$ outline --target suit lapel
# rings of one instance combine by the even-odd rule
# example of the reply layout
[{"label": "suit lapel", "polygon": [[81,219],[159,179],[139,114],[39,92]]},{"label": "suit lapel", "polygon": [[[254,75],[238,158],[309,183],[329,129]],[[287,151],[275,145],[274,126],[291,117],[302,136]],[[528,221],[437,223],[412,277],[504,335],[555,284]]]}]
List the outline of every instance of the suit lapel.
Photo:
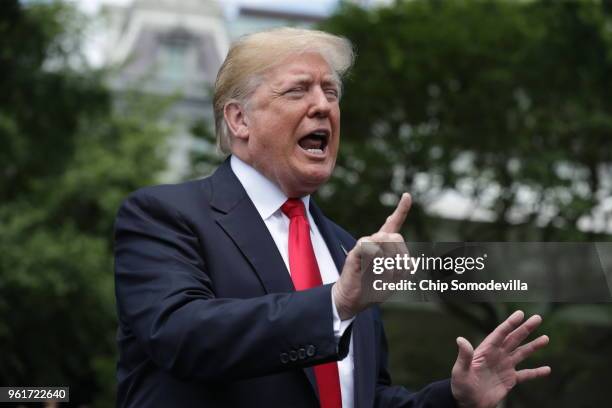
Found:
[{"label": "suit lapel", "polygon": [[377,377],[375,355],[373,351],[377,349],[373,336],[374,330],[372,326],[373,322],[370,309],[358,314],[353,324],[353,337],[354,387],[354,408],[374,406],[375,385]]},{"label": "suit lapel", "polygon": [[275,243],[265,224],[237,178],[231,169],[228,158],[217,170],[212,177],[212,195],[211,204],[218,212],[215,218],[217,223],[230,237],[254,269],[267,293],[283,293],[290,292],[295,290],[288,271]]},{"label": "suit lapel", "polygon": [[332,227],[316,204],[315,204],[311,198],[309,208],[310,212],[329,250],[338,272],[341,273],[346,255],[345,251],[337,235],[333,232]]}]

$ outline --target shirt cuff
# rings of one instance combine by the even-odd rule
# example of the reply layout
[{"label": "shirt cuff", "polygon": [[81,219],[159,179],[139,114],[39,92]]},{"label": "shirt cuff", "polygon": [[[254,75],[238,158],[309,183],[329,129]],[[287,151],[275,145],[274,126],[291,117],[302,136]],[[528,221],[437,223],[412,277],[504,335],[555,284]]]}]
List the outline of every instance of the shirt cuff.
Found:
[{"label": "shirt cuff", "polygon": [[333,291],[331,291],[331,300],[333,316],[333,326],[334,334],[336,341],[339,341],[342,336],[347,328],[348,328],[355,318],[354,316],[346,320],[342,321],[336,308],[334,298]]}]

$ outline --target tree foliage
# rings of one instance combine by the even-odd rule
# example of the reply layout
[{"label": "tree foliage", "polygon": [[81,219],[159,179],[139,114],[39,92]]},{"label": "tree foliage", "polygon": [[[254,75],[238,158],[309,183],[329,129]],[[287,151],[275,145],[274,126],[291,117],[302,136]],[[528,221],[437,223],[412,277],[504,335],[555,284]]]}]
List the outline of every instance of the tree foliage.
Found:
[{"label": "tree foliage", "polygon": [[[609,1],[476,1],[415,0],[399,1],[388,7],[367,10],[346,3],[320,28],[348,37],[357,49],[356,65],[347,79],[342,104],[342,141],[336,171],[330,183],[320,190],[318,199],[330,217],[358,236],[375,232],[404,190],[412,193],[415,202],[406,223],[405,236],[408,241],[456,240],[463,241],[579,241],[610,240],[605,232],[611,223],[612,169],[612,39]],[[552,364],[553,378],[518,388],[505,406],[598,406],[605,403],[606,394],[595,390],[604,374],[602,361],[612,361],[610,320],[612,316],[609,305],[531,304],[522,308],[545,314],[543,333],[550,333],[553,345],[529,362]],[[470,333],[477,342],[517,305],[476,304],[447,306],[453,315],[442,318],[425,310],[387,305],[387,325],[393,357],[392,366],[400,383],[414,387],[448,374],[452,363],[447,358],[455,352],[453,335]],[[430,207],[450,190],[470,200],[486,222],[472,222],[469,212],[460,220],[448,220],[431,214]],[[596,219],[588,230],[584,228],[589,217]],[[463,332],[441,328],[464,326]]]},{"label": "tree foliage", "polygon": [[164,130],[149,120],[159,114],[159,106],[136,95],[126,96],[121,113],[114,111],[111,95],[105,86],[103,74],[87,68],[80,54],[83,16],[67,5],[58,2],[26,3],[3,1],[0,17],[0,180],[0,337],[0,383],[4,385],[67,385],[71,387],[71,402],[109,406],[114,403],[115,339],[116,324],[113,288],[112,243],[112,226],[119,203],[130,191],[153,182],[164,165],[163,153]]},{"label": "tree foliage", "polygon": [[[448,188],[474,201],[491,222],[484,226],[460,224],[462,240],[507,240],[514,225],[535,226],[523,240],[586,239],[592,236],[579,231],[579,220],[596,212],[600,219],[594,230],[603,232],[602,217],[612,191],[612,143],[612,50],[611,21],[603,2],[595,1],[417,1],[397,1],[393,7],[365,10],[346,4],[322,28],[348,37],[356,46],[358,58],[347,83],[342,105],[342,147],[335,179],[322,195],[335,217],[365,233],[375,227],[363,219],[355,223],[355,214],[383,215],[383,204],[392,205],[402,191],[411,191],[417,204],[412,212],[413,235],[420,239],[434,238],[425,211]],[[342,210],[332,203],[351,201],[353,212]]]}]

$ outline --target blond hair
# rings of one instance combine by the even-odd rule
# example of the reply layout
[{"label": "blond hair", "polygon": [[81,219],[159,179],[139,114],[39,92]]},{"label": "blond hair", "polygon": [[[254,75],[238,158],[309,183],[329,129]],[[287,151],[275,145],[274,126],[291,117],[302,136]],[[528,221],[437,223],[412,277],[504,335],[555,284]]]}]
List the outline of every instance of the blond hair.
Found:
[{"label": "blond hair", "polygon": [[230,137],[231,133],[224,117],[224,110],[226,105],[231,102],[247,103],[249,97],[261,82],[264,73],[291,55],[307,52],[315,52],[320,54],[327,62],[339,81],[353,64],[354,54],[352,45],[348,39],[321,31],[315,30],[284,27],[252,34],[242,37],[232,44],[227,56],[218,73],[215,84],[213,102],[216,138],[219,149],[226,154],[230,153]]}]

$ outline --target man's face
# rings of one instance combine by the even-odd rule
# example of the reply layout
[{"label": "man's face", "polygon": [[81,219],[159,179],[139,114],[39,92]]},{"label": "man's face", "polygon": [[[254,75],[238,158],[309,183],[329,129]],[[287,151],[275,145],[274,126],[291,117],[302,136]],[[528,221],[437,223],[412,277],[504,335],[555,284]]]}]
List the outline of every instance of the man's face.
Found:
[{"label": "man's face", "polygon": [[262,84],[258,86],[249,101],[245,119],[248,131],[247,149],[246,161],[275,183],[290,197],[297,197],[312,193],[330,177],[334,167],[338,150],[340,132],[339,85],[328,64],[318,53],[305,53],[288,58],[282,63],[268,71]]}]

